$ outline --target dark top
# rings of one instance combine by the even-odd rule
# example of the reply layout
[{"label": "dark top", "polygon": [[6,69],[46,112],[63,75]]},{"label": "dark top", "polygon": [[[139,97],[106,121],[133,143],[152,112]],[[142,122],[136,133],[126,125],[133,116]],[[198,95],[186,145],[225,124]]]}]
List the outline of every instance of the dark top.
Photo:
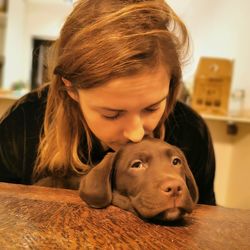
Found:
[{"label": "dark top", "polygon": [[[40,132],[43,122],[46,104],[48,89],[45,88],[39,95],[37,90],[26,95],[14,105],[10,109],[2,118],[0,122],[0,181],[5,182],[25,184],[32,184],[32,173],[37,153]],[[199,203],[208,204],[215,204],[214,186],[215,160],[214,151],[210,134],[206,125],[202,118],[194,111],[190,107],[178,101],[173,111],[169,116],[165,123],[166,129],[165,141],[181,148],[185,155],[198,186],[200,196]],[[105,153],[101,150],[98,142],[94,142],[92,154],[92,158],[94,162],[98,162],[104,157]]]}]

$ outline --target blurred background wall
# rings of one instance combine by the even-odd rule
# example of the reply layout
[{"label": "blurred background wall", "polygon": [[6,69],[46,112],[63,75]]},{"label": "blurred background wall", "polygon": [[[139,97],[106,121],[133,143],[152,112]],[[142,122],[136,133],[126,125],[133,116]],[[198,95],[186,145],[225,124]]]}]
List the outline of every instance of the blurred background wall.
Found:
[{"label": "blurred background wall", "polygon": [[[236,1],[238,0],[188,0],[184,1],[180,0],[168,0],[167,2],[172,6],[187,25],[189,29],[192,39],[193,55],[191,58],[190,64],[185,67],[184,73],[184,77],[187,87],[192,88],[194,75],[200,56],[228,58],[234,60],[234,72],[232,82],[231,91],[239,90],[244,90],[245,97],[241,104],[246,117],[237,117],[240,119],[209,117],[205,117],[213,138],[216,156],[217,164],[215,187],[218,204],[230,207],[250,208],[250,114],[250,82],[249,67],[250,51],[249,47],[250,41],[250,33],[248,32],[250,23],[249,8],[250,10],[250,1],[246,0]],[[237,133],[230,133],[231,126],[235,126]],[[230,106],[231,108],[233,100],[231,100]]]}]

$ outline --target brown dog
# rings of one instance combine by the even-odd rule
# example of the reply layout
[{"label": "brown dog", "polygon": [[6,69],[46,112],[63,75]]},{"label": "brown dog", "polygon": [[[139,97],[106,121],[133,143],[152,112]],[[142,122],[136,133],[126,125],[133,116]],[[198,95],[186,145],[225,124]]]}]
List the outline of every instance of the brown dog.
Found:
[{"label": "brown dog", "polygon": [[109,153],[100,164],[91,169],[89,173],[82,177],[80,185],[80,196],[89,206],[97,208],[102,208],[112,204],[121,208],[132,212],[142,218],[148,219],[169,220],[174,220],[182,218],[184,214],[191,212],[198,199],[198,190],[193,176],[186,161],[184,154],[176,147],[156,139],[146,139],[138,143],[129,143],[115,153]]},{"label": "brown dog", "polygon": [[138,143],[129,143],[116,152],[107,154],[101,162],[90,170],[87,174],[81,177],[77,176],[72,176],[64,178],[47,177],[38,181],[35,185],[77,189],[79,187],[80,196],[89,206],[97,208],[103,208],[111,204],[121,208],[132,212],[143,219],[174,220],[182,218],[185,214],[191,212],[198,199],[198,190],[193,176],[183,153],[178,148],[157,139],[146,139]]}]

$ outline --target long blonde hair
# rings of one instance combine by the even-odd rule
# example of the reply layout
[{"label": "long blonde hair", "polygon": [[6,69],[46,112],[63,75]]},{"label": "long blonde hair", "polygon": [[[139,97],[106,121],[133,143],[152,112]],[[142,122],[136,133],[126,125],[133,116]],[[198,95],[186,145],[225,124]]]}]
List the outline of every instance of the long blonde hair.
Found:
[{"label": "long blonde hair", "polygon": [[[155,137],[162,138],[164,133],[163,124],[167,116],[174,106],[182,76],[181,67],[186,57],[189,45],[188,33],[184,24],[173,11],[164,1],[156,0],[79,0],[61,30],[60,35],[51,49],[49,71],[50,80],[48,96],[43,129],[38,150],[38,155],[34,171],[34,176],[38,176],[46,171],[58,175],[65,175],[69,170],[88,171],[88,165],[91,161],[92,135],[85,121],[79,106],[68,94],[67,89],[62,81],[62,77],[72,82],[71,91],[76,91],[80,89],[94,88],[116,78],[137,74],[144,70],[157,67],[161,64],[166,67],[171,76],[170,89],[165,112],[154,132]],[[84,137],[86,149],[80,149],[79,145]]]}]

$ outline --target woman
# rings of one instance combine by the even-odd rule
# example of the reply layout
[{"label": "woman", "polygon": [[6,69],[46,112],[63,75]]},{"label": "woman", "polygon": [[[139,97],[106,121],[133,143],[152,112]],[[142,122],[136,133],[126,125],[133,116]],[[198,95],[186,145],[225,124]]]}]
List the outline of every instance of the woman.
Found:
[{"label": "woman", "polygon": [[181,148],[184,152],[197,183],[200,194],[199,203],[215,204],[213,186],[215,166],[214,153],[209,131],[201,117],[190,108],[176,100],[181,83],[181,68],[188,51],[188,34],[185,26],[168,5],[160,0],[149,1],[145,0],[83,0],[78,2],[66,21],[50,55],[50,83],[40,89],[26,95],[2,118],[0,128],[0,181],[29,184],[38,179],[49,175],[66,176],[73,172],[83,172],[88,170],[89,166],[100,162],[108,151],[117,149],[128,142],[137,142],[149,135],[164,140]]}]

